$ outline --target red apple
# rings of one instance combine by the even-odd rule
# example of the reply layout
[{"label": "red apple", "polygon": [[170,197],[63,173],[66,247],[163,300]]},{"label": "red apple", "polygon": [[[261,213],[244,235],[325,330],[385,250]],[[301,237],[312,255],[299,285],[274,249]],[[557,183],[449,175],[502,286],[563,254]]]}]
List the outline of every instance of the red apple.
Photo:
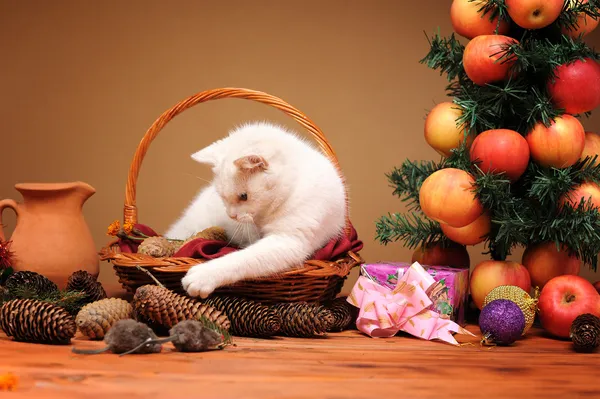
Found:
[{"label": "red apple", "polygon": [[452,227],[463,227],[473,222],[482,214],[484,209],[479,199],[475,197],[474,186],[475,180],[472,175],[462,170],[454,168],[443,168],[433,173],[424,180],[421,186],[419,194],[419,201],[422,212],[429,218],[436,221],[450,225]]},{"label": "red apple", "polygon": [[485,298],[493,288],[503,285],[510,285],[517,286],[530,293],[531,288],[531,283],[529,274],[526,268],[522,265],[513,261],[500,261],[488,260],[477,264],[471,273],[470,282],[470,291],[474,304],[481,310]]},{"label": "red apple", "polygon": [[480,85],[501,81],[507,78],[511,75],[511,68],[516,61],[516,57],[505,55],[509,45],[518,43],[518,40],[502,35],[481,35],[472,39],[465,47],[463,54],[463,66],[466,74],[475,84]]},{"label": "red apple", "polygon": [[458,147],[461,142],[467,140],[468,146],[472,141],[472,136],[465,136],[465,129],[463,125],[459,125],[457,121],[463,113],[459,106],[451,102],[442,102],[434,107],[428,114],[425,122],[424,133],[426,142],[441,155],[447,157],[451,155],[450,150]]},{"label": "red apple", "polygon": [[571,63],[560,65],[554,69],[555,78],[548,81],[547,86],[548,92],[554,105],[558,108],[564,109],[567,114],[580,114],[594,110],[600,103],[600,64],[594,60],[587,58],[583,60],[577,60]]},{"label": "red apple", "polygon": [[562,10],[564,4],[564,0],[505,0],[508,14],[516,24],[525,29],[540,29],[548,26],[554,22],[559,16]]},{"label": "red apple", "polygon": [[600,301],[599,294],[591,283],[582,277],[571,275],[564,275],[553,278],[549,281],[541,291],[538,303],[539,313],[539,317],[542,327],[550,334],[560,338],[568,338],[571,325],[577,316],[586,313],[590,313],[600,316],[600,310],[598,305]]},{"label": "red apple", "polygon": [[583,160],[587,157],[594,158],[596,155],[596,161],[592,164],[597,164],[600,160],[600,135],[593,132],[585,132],[585,142],[584,149],[579,160]]},{"label": "red apple", "polygon": [[567,249],[563,248],[559,251],[554,242],[545,242],[527,247],[523,254],[522,263],[527,269],[530,275],[532,287],[536,287],[543,288],[548,281],[555,277],[562,275],[579,275],[581,262],[575,255],[570,255]]},{"label": "red apple", "polygon": [[564,168],[575,164],[580,158],[585,145],[585,132],[583,127],[579,120],[571,115],[565,114],[558,117],[547,127],[540,121],[534,127],[526,136],[530,151],[531,157],[540,165],[546,167]]},{"label": "red apple", "polygon": [[600,281],[598,281],[593,284],[593,285],[599,294],[600,294]]},{"label": "red apple", "polygon": [[[492,34],[496,33],[496,28],[498,25],[498,18],[497,16],[490,22],[491,11],[484,16],[479,10],[486,4],[480,0],[453,0],[450,10],[450,17],[453,29],[457,34],[469,39],[473,38],[480,35]],[[500,22],[497,33],[503,35],[508,33],[510,26],[508,22],[504,20]]]},{"label": "red apple", "polygon": [[[584,13],[580,13],[577,18],[576,26],[572,28],[563,27],[561,31],[563,34],[569,36],[573,38],[577,38],[581,35],[585,36],[594,30],[598,26],[599,20],[595,19]],[[574,2],[573,0],[567,0],[567,10],[573,6]],[[585,4],[589,0],[583,0],[581,3]]]},{"label": "red apple", "polygon": [[444,247],[438,242],[429,244],[426,248],[418,248],[413,252],[411,262],[418,262],[422,265],[437,266],[446,266],[460,268],[470,268],[470,258],[468,252],[464,246],[453,243],[449,243]]},{"label": "red apple", "polygon": [[559,211],[568,202],[572,208],[578,208],[582,200],[586,202],[591,201],[593,207],[600,208],[600,188],[597,184],[590,182],[584,182],[577,186],[573,189],[565,193],[559,200],[558,207],[559,205]]},{"label": "red apple", "polygon": [[452,227],[443,223],[439,223],[442,231],[446,237],[455,242],[464,245],[475,245],[484,241],[486,235],[490,232],[491,226],[491,221],[489,213],[485,212],[473,222],[463,227]]},{"label": "red apple", "polygon": [[495,129],[485,131],[479,134],[474,140],[470,149],[470,157],[473,162],[479,160],[478,167],[484,172],[490,172],[497,173],[504,172],[507,178],[514,182],[524,173],[528,165],[530,157],[530,153],[529,146],[526,139],[522,135],[515,131],[507,129]]}]

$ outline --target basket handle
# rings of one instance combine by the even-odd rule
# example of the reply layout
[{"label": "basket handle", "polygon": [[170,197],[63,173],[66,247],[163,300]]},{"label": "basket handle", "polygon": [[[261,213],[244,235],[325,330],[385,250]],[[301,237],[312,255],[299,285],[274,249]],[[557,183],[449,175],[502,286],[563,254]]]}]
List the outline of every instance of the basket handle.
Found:
[{"label": "basket handle", "polygon": [[[226,98],[234,98],[251,100],[274,107],[290,116],[297,122],[308,130],[323,152],[335,167],[345,186],[345,179],[343,175],[334,151],[321,130],[304,114],[283,100],[279,98],[263,92],[242,88],[222,88],[204,91],[191,96],[181,101],[163,113],[151,126],[146,132],[138,146],[130,167],[126,187],[124,211],[124,222],[137,223],[138,215],[136,204],[136,187],[141,165],[151,143],[166,124],[183,111],[196,105],[208,101]],[[351,233],[351,224],[349,218],[347,188],[345,187],[345,205],[346,233],[349,237]]]}]

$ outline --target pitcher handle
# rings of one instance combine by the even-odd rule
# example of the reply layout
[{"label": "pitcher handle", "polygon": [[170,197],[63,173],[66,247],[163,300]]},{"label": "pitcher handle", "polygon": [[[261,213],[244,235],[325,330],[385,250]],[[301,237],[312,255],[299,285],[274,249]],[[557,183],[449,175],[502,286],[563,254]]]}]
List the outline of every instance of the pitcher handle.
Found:
[{"label": "pitcher handle", "polygon": [[6,240],[3,229],[4,225],[2,221],[2,214],[5,208],[9,208],[13,209],[13,210],[17,216],[18,219],[19,215],[19,204],[15,201],[11,199],[5,199],[0,201],[0,240],[4,241]]}]

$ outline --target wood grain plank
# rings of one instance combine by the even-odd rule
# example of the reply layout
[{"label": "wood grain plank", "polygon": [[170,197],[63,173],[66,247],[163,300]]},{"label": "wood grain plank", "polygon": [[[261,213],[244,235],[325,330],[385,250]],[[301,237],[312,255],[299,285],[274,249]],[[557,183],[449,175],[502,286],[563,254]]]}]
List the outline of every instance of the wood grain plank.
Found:
[{"label": "wood grain plank", "polygon": [[[578,354],[573,352],[569,342],[550,339],[537,329],[511,347],[484,348],[479,345],[479,333],[476,326],[468,327],[477,337],[457,336],[459,342],[472,343],[458,347],[439,342],[430,342],[403,335],[387,339],[373,339],[354,331],[332,334],[325,338],[309,339],[274,338],[266,339],[235,338],[236,346],[219,351],[192,354],[175,352],[170,344],[165,345],[162,354],[119,356],[113,354],[79,355],[71,353],[71,346],[54,346],[19,343],[0,335],[0,372],[11,372],[20,377],[18,391],[0,396],[31,398],[174,398],[321,398],[374,398],[386,396],[413,398],[467,397],[472,398],[587,398],[600,397],[600,385],[596,380],[600,362],[600,354]],[[72,342],[79,347],[95,348],[104,346],[102,342],[91,342],[79,336]]]}]

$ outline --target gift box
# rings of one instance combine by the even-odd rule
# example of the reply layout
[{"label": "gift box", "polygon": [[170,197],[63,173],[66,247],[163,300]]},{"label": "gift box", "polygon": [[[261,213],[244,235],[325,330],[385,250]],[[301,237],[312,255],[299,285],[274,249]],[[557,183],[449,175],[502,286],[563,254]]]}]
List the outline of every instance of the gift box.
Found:
[{"label": "gift box", "polygon": [[[466,326],[465,315],[467,303],[469,273],[469,269],[465,268],[456,268],[443,266],[427,265],[422,265],[423,269],[436,281],[427,289],[427,293],[432,302],[429,309],[438,313],[443,318],[449,319],[461,326]],[[385,263],[362,264],[361,268],[361,275],[382,286],[393,290],[411,264],[403,262],[389,262]]]}]

